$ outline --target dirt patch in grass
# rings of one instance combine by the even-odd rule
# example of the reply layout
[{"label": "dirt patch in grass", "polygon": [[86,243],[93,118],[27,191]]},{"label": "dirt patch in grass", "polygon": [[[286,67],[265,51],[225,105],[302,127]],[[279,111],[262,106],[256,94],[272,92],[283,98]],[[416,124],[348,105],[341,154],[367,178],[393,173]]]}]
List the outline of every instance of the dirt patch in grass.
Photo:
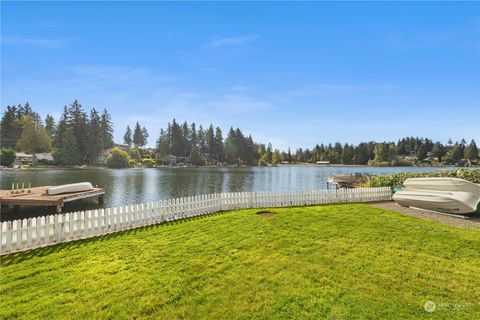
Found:
[{"label": "dirt patch in grass", "polygon": [[277,215],[277,213],[270,211],[260,211],[256,213],[258,215],[264,217],[269,217]]}]

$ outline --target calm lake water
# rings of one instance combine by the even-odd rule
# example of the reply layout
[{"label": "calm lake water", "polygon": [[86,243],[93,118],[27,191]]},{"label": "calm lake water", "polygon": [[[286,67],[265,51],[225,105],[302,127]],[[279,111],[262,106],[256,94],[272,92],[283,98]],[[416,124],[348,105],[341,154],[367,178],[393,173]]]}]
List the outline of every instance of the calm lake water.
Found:
[{"label": "calm lake water", "polygon": [[[11,189],[11,183],[29,183],[33,186],[56,185],[86,181],[90,181],[94,185],[106,188],[105,202],[104,206],[111,207],[137,203],[141,203],[178,197],[221,192],[262,191],[278,191],[320,189],[327,187],[326,182],[329,176],[336,174],[354,173],[358,172],[378,175],[405,172],[446,170],[453,168],[417,167],[357,167],[281,166],[276,167],[216,168],[151,168],[129,169],[69,169],[6,171],[1,171],[1,189]],[[37,207],[14,212],[3,212],[1,216],[2,221],[26,217],[43,215],[56,213],[54,208],[42,207]],[[99,207],[94,198],[65,204],[64,212],[89,209]]]}]

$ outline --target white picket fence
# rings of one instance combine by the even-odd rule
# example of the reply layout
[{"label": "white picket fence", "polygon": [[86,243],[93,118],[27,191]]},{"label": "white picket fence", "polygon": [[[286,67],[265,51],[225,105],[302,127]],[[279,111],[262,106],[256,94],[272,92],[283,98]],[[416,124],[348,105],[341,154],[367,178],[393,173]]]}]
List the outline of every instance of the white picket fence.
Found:
[{"label": "white picket fence", "polygon": [[392,193],[390,187],[365,188],[330,190],[319,190],[288,192],[254,192],[222,193],[194,196],[119,207],[51,215],[46,216],[2,222],[0,233],[0,254],[4,254],[29,249],[41,247],[74,240],[87,238],[139,227],[208,214],[220,211],[236,209],[278,207],[341,203],[370,202],[374,201],[391,200]]}]

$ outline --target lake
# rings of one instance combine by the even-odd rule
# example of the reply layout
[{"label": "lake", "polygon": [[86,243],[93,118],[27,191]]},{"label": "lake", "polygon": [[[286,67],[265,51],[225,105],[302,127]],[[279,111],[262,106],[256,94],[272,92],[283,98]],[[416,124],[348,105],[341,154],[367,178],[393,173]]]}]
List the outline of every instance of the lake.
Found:
[{"label": "lake", "polygon": [[[378,175],[404,172],[431,171],[453,169],[446,167],[382,167],[350,166],[343,167],[329,166],[280,166],[278,167],[234,167],[212,168],[149,168],[127,169],[66,169],[5,171],[1,171],[1,189],[11,189],[11,183],[31,183],[32,186],[56,185],[86,181],[106,189],[104,207],[110,207],[161,200],[178,197],[224,192],[257,191],[279,191],[317,189],[327,188],[326,180],[333,174],[360,173],[366,173]],[[26,217],[43,215],[55,213],[55,208],[37,207],[14,212],[3,212],[1,216],[2,221]],[[64,212],[96,208],[100,207],[95,199],[89,199],[65,204]]]}]

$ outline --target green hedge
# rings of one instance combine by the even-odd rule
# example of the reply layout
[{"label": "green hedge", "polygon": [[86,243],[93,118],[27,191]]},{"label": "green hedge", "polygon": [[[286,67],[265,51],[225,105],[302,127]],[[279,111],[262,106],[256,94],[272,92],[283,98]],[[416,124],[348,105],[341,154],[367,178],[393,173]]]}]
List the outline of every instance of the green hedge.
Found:
[{"label": "green hedge", "polygon": [[406,172],[388,175],[378,176],[372,176],[369,183],[369,187],[384,187],[388,186],[393,188],[402,186],[403,182],[408,178],[421,177],[451,177],[460,178],[476,183],[480,183],[480,169],[462,169],[455,170],[446,170],[431,172]]},{"label": "green hedge", "polygon": [[15,150],[6,148],[1,148],[0,151],[0,165],[5,166],[11,166],[15,160],[16,158],[16,154]]},{"label": "green hedge", "polygon": [[120,148],[113,148],[111,152],[111,154],[107,159],[107,166],[111,168],[125,168],[129,166],[129,158],[128,154],[124,151],[119,149]]}]

